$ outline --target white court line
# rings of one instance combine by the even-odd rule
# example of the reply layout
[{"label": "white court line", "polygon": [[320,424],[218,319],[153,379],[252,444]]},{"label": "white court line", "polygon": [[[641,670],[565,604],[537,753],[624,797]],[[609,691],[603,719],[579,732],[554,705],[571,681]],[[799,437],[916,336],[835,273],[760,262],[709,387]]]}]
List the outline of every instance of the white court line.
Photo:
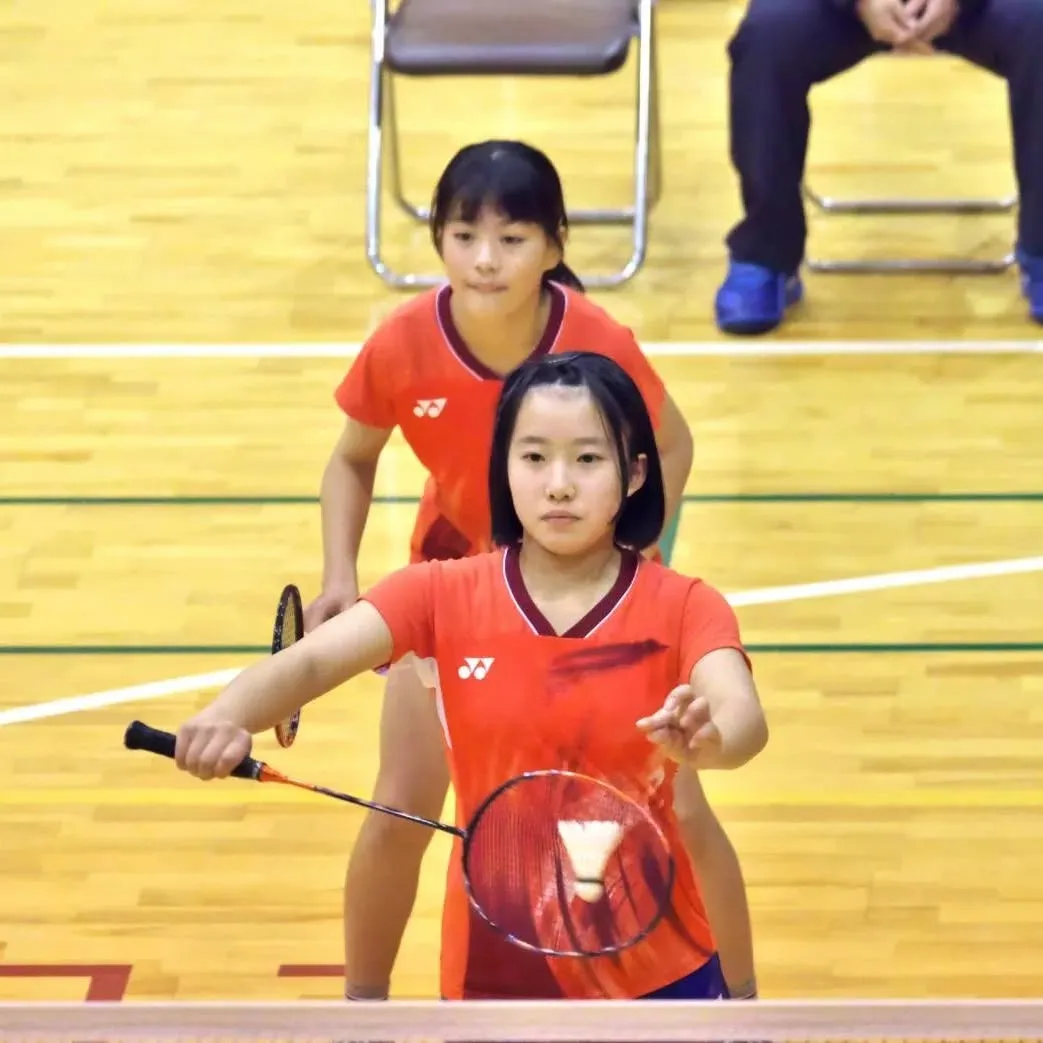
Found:
[{"label": "white court line", "polygon": [[243,668],[233,668],[220,671],[145,683],[123,688],[64,698],[47,702],[13,708],[0,712],[0,727],[83,711],[103,708],[128,702],[149,700],[169,695],[184,694],[207,688],[227,685]]},{"label": "white court line", "polygon": [[1043,556],[987,562],[945,566],[794,585],[765,588],[727,596],[727,600],[735,607],[778,603],[815,598],[983,578],[1043,571]]},{"label": "white court line", "polygon": [[[776,603],[880,590],[1043,571],[1043,556],[958,565],[942,566],[927,569],[888,573],[786,586],[764,588],[727,595],[727,600],[735,607]],[[221,671],[147,683],[0,711],[0,727],[136,701],[145,701],[175,694],[184,694],[229,683],[243,668],[232,668]]]},{"label": "white court line", "polygon": [[[641,346],[649,357],[778,357],[823,356],[989,354],[1009,355],[1043,353],[1043,340],[991,341],[787,341],[724,339],[718,342],[648,342]],[[312,344],[198,344],[0,345],[0,359],[92,359],[337,358],[344,359],[354,357],[360,349],[359,343],[316,343]]]}]

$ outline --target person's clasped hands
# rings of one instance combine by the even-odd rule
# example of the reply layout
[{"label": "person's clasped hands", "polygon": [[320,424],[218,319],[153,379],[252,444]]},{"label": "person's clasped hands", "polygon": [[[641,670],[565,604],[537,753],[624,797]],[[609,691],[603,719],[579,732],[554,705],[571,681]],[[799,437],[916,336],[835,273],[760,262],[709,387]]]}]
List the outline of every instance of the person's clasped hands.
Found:
[{"label": "person's clasped hands", "polygon": [[959,13],[958,0],[857,0],[856,12],[874,40],[890,46],[899,53],[933,53],[933,42],[951,28]]}]

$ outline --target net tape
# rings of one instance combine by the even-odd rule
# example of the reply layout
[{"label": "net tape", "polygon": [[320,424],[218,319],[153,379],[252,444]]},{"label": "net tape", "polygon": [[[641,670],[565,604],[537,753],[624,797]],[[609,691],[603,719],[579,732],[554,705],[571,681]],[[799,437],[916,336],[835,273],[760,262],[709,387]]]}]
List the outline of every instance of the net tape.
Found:
[{"label": "net tape", "polygon": [[126,1002],[120,1003],[0,1004],[0,1041],[8,1043],[61,1038],[87,1043],[133,1040],[297,1040],[364,1041],[439,1040],[448,1043],[535,1043],[542,1040],[557,1043],[671,1043],[720,1043],[731,1040],[783,1043],[790,1041],[858,1040],[1043,1041],[1043,1001],[781,1001],[761,1000],[752,1002],[609,1001],[481,1002],[394,1001],[387,1003],[312,1002],[259,1004]]}]

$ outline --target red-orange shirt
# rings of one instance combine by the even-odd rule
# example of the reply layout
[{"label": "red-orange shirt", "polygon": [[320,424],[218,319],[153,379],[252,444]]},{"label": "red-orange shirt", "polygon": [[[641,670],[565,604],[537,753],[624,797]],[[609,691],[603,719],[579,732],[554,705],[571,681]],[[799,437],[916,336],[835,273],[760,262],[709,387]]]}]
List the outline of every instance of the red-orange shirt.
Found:
[{"label": "red-orange shirt", "polygon": [[[503,380],[472,355],[453,324],[450,309],[451,287],[445,286],[419,295],[396,310],[368,339],[336,391],[335,399],[346,414],[364,425],[385,429],[400,427],[408,444],[431,476],[424,497],[434,499],[431,522],[436,514],[449,523],[444,534],[433,533],[430,541],[446,544],[448,554],[435,547],[422,555],[416,547],[414,558],[452,556],[491,548],[487,477],[496,406]],[[583,294],[552,283],[550,316],[543,337],[529,358],[576,350],[594,351],[615,360],[636,382],[656,426],[666,391],[631,333]]]},{"label": "red-orange shirt", "polygon": [[460,843],[453,846],[443,915],[441,982],[445,998],[637,998],[680,979],[702,966],[714,950],[713,937],[671,805],[675,768],[635,726],[635,721],[659,708],[669,690],[688,681],[696,661],[715,648],[742,648],[735,613],[714,588],[629,552],[624,554],[618,581],[600,603],[566,633],[557,636],[525,590],[515,547],[458,560],[418,563],[389,575],[364,596],[380,613],[393,635],[393,660],[412,652],[435,687],[457,802],[457,824],[465,826],[483,799],[504,781],[524,771],[565,767],[607,780],[650,807],[667,836],[677,869],[670,911],[646,939],[615,956],[592,959],[548,958],[512,946],[471,911],[463,886]]}]

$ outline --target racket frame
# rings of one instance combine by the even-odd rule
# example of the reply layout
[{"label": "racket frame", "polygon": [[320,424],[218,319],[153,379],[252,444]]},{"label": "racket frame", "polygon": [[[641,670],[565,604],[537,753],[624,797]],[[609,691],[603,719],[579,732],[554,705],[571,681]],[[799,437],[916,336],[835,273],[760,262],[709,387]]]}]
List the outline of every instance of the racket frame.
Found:
[{"label": "racket frame", "polygon": [[[676,863],[665,833],[648,808],[607,781],[567,769],[541,769],[525,772],[510,778],[495,788],[481,803],[462,832],[456,831],[462,838],[462,876],[469,903],[483,921],[517,947],[546,956],[588,958],[615,955],[641,942],[659,925],[668,910],[676,875]],[[570,778],[580,783],[591,784],[610,792],[620,800],[635,807],[652,828],[666,855],[666,878],[664,886],[664,896],[651,920],[642,930],[616,945],[606,946],[590,951],[580,949],[568,950],[538,946],[519,937],[498,924],[485,910],[475,894],[471,880],[470,863],[471,846],[481,819],[504,793],[526,781],[541,777]]]},{"label": "racket frame", "polygon": [[[273,628],[272,653],[274,655],[298,642],[304,635],[303,606],[299,588],[293,584],[289,584],[284,587],[279,599]],[[298,709],[289,718],[276,724],[273,731],[277,741],[282,748],[288,748],[292,746],[297,736],[302,712]],[[295,624],[291,635],[293,639],[289,645],[285,644],[286,628],[291,613]]]}]

